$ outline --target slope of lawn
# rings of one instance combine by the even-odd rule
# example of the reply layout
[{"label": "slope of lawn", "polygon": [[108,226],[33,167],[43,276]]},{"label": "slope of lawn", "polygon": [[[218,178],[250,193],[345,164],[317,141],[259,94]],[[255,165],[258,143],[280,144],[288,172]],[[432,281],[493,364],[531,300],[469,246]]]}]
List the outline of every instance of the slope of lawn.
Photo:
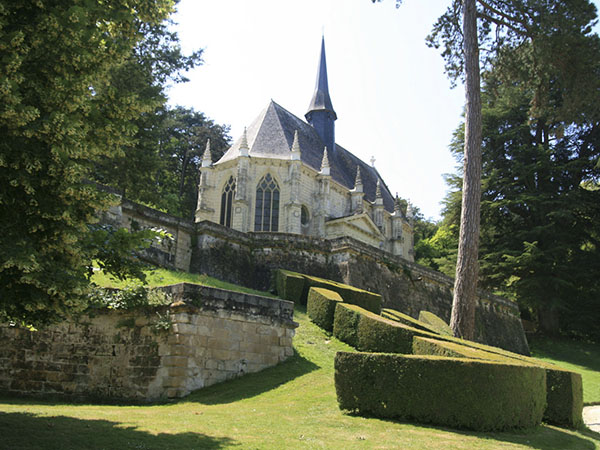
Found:
[{"label": "slope of lawn", "polygon": [[580,373],[582,375],[584,390],[584,404],[600,404],[600,345],[590,342],[570,340],[565,338],[543,338],[534,336],[530,341],[530,345],[532,356],[542,360],[554,363],[566,369]]},{"label": "slope of lawn", "polygon": [[600,448],[600,435],[587,431],[576,432],[549,426],[543,426],[530,430],[508,433],[476,433],[344,415],[337,408],[333,378],[333,360],[336,350],[350,350],[346,345],[330,337],[308,320],[304,309],[296,308],[294,319],[300,323],[295,340],[296,355],[280,365],[242,378],[203,389],[175,403],[139,406],[121,405],[73,404],[62,402],[0,398],[0,449],[196,449],[229,448],[252,449],[294,449],[298,448],[359,449],[524,449],[589,450]]},{"label": "slope of lawn", "polygon": [[[259,291],[230,283],[202,274],[196,274],[180,271],[174,271],[161,268],[149,268],[145,271],[147,287],[156,287],[185,282],[198,284],[223,289],[252,294],[274,297],[275,296],[267,292]],[[118,280],[106,274],[99,269],[97,269],[92,277],[92,281],[102,287],[122,288],[128,286],[140,284],[140,282]]]}]

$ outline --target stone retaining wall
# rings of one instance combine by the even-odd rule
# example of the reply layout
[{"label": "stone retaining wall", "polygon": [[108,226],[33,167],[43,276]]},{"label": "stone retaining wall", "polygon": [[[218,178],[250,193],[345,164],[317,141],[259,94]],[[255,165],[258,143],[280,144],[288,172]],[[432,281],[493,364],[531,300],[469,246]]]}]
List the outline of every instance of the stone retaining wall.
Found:
[{"label": "stone retaining wall", "polygon": [[193,390],[275,365],[293,355],[292,339],[296,325],[293,321],[293,306],[291,302],[187,284],[180,284],[163,288],[173,296],[174,303],[169,307],[138,309],[129,311],[101,310],[90,311],[76,322],[64,323],[36,332],[0,324],[0,392],[21,395],[50,395],[101,400],[116,399],[151,401],[185,396]]},{"label": "stone retaining wall", "polygon": [[[384,307],[394,308],[416,318],[421,310],[427,310],[449,322],[452,303],[453,279],[442,274],[347,237],[328,240],[292,234],[276,233],[243,233],[206,221],[196,224],[196,244],[191,261],[191,271],[210,275],[231,282],[263,290],[270,289],[272,269],[282,268],[338,281],[381,294],[384,301]],[[527,355],[529,349],[519,316],[518,306],[509,300],[480,291],[476,312],[476,340]]]}]

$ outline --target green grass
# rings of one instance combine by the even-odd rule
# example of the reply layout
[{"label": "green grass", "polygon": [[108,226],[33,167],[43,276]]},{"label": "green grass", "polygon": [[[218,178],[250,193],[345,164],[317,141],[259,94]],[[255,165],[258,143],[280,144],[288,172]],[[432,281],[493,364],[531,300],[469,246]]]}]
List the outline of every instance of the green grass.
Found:
[{"label": "green grass", "polygon": [[580,373],[582,375],[584,391],[584,404],[600,404],[600,346],[595,343],[565,339],[558,339],[534,337],[530,341],[530,346],[532,354],[536,358],[556,364],[566,369]]},{"label": "green grass", "polygon": [[[206,275],[187,273],[189,272],[167,270],[163,268],[153,268],[145,271],[146,276],[146,280],[148,287],[156,287],[185,282],[199,284],[212,287],[230,290],[238,292],[274,297],[274,295],[268,292],[254,290],[223,281],[217,279]],[[106,274],[100,270],[96,270],[92,278],[93,282],[103,287],[120,288],[134,284],[140,284],[139,282],[123,281],[114,278]]]},{"label": "green grass", "polygon": [[304,309],[296,308],[295,319],[300,324],[294,341],[296,355],[280,365],[242,378],[203,389],[175,403],[143,406],[82,404],[5,398],[0,401],[0,449],[206,449],[216,448],[271,449],[321,448],[336,449],[476,449],[524,449],[589,450],[598,448],[600,434],[587,431],[577,432],[544,425],[528,431],[505,433],[474,433],[429,426],[344,415],[338,409],[333,381],[333,359],[336,351],[350,348],[327,335],[308,320]]}]

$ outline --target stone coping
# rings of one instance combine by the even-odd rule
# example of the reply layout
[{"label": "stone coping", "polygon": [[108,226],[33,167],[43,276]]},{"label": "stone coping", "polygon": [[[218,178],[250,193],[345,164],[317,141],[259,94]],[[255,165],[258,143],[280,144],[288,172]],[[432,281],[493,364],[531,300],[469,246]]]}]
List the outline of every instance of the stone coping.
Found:
[{"label": "stone coping", "polygon": [[298,323],[293,320],[294,303],[290,301],[243,293],[191,283],[179,283],[158,288],[172,296],[173,302],[170,307],[190,308],[197,310],[218,313],[222,311],[268,321],[293,329],[298,327]]}]

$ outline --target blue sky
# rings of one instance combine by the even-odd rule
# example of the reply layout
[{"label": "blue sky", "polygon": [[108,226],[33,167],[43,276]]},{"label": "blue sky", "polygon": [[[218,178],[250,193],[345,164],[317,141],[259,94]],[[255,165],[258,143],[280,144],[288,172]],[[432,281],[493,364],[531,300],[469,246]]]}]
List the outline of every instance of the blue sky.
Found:
[{"label": "blue sky", "polygon": [[426,217],[438,219],[446,188],[442,175],[454,171],[455,163],[447,148],[454,130],[460,122],[464,101],[462,85],[452,89],[443,71],[443,61],[438,51],[426,47],[425,39],[435,21],[445,10],[448,0],[407,0],[397,10],[394,0],[374,4],[369,0],[221,0],[217,1],[181,0],[174,20],[185,52],[204,48],[204,64],[188,74],[190,82],[172,87],[169,93],[171,103],[192,107],[219,123],[231,125],[231,136],[236,139],[268,103],[272,99],[302,119],[314,91],[321,36],[325,35],[330,94],[338,117],[336,124],[336,142],[366,161],[375,158],[375,165],[391,190],[419,207]]}]

